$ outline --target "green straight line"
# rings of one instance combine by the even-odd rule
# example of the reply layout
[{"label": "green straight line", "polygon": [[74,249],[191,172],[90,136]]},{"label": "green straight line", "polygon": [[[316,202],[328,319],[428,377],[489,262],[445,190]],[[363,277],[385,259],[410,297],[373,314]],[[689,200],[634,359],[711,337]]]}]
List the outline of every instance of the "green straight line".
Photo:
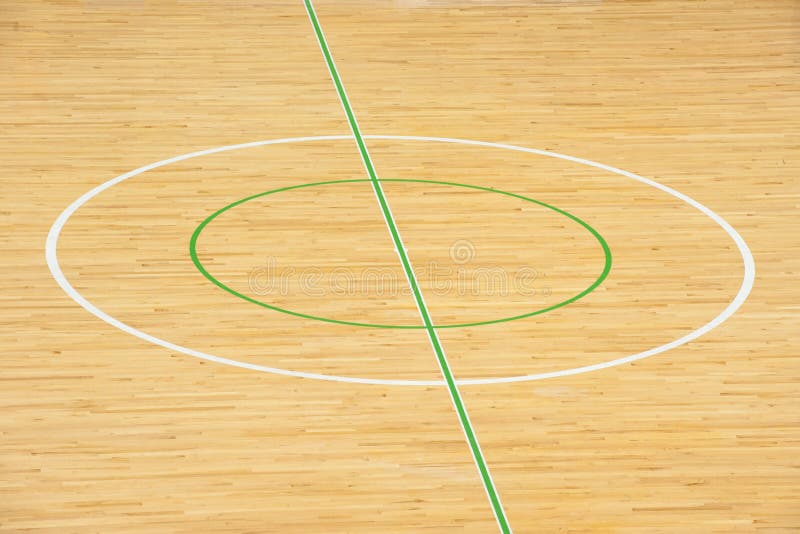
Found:
[{"label": "green straight line", "polygon": [[312,4],[310,0],[303,0],[330,73],[368,174],[405,272],[424,323],[462,427],[480,474],[494,513],[501,530],[504,534],[510,534],[511,530],[497,492],[476,437],[440,342],[419,288],[394,220],[391,213],[347,96],[331,55]]}]

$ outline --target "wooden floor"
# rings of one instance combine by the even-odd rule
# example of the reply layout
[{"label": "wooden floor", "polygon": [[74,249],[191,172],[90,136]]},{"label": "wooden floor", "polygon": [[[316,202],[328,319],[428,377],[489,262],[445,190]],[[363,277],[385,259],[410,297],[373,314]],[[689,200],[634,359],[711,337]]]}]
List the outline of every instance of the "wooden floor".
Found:
[{"label": "wooden floor", "polygon": [[[0,3],[1,246],[0,532],[198,533],[498,532],[499,528],[446,386],[407,384],[442,381],[441,372],[354,141],[302,2],[88,0]],[[632,363],[567,376],[510,383],[461,384],[460,391],[513,532],[787,532],[800,530],[800,364],[797,347],[800,256],[800,4],[797,0],[727,1],[317,1],[315,7],[363,134],[471,139],[551,151],[623,169],[678,190],[727,220],[752,250],[757,275],[747,302],[728,320],[693,342]],[[574,161],[494,147],[412,139],[366,139],[376,170],[384,189],[435,324],[485,323],[554,308],[522,319],[437,331],[456,379],[484,382],[601,364],[669,343],[705,325],[726,308],[743,285],[743,256],[728,232],[694,207],[643,182]],[[178,161],[127,179],[92,198],[69,219],[58,240],[58,262],[70,284],[97,308],[139,331],[190,349],[257,366],[375,382],[367,384],[281,375],[207,361],[136,338],[87,312],[58,286],[45,261],[46,236],[62,210],[92,188],[141,166],[190,152],[255,141],[319,136],[343,137],[247,147]],[[190,237],[208,216],[246,196],[304,184],[347,180],[261,195],[220,214],[197,237],[197,259],[218,282],[244,297],[294,313],[280,313],[227,292],[203,276],[190,257]],[[603,275],[604,239],[612,256],[611,271],[592,292],[559,308]]]}]

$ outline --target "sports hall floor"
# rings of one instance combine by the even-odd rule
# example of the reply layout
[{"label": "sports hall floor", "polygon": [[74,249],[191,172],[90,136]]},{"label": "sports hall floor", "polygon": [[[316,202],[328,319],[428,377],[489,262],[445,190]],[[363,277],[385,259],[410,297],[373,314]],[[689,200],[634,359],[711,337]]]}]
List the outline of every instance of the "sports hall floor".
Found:
[{"label": "sports hall floor", "polygon": [[800,532],[800,364],[798,357],[800,242],[800,3],[796,0],[610,1],[346,0],[282,1],[0,0],[0,196],[0,326],[0,533],[191,533]]}]

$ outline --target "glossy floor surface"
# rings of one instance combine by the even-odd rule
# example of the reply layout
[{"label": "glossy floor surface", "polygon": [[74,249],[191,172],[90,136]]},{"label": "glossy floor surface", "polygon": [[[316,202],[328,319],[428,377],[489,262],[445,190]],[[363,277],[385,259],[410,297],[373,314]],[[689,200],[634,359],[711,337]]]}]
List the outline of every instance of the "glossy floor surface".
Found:
[{"label": "glossy floor surface", "polygon": [[[501,532],[454,405],[416,301],[302,0],[281,2],[88,0],[81,2],[2,2],[0,9],[1,230],[0,532],[239,533]],[[800,3],[794,0],[732,1],[367,2],[320,0],[314,6],[429,313],[509,526],[515,532],[788,532],[800,529],[800,363],[797,359],[800,138]],[[55,235],[52,225],[66,208],[93,188],[140,167],[198,151],[277,139],[196,155],[133,174],[81,203]]]}]

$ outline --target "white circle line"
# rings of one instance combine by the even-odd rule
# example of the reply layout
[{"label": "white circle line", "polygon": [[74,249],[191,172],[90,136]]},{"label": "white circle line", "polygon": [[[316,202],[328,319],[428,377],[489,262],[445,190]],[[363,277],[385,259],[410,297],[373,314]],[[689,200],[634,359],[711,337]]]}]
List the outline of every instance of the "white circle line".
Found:
[{"label": "white circle line", "polygon": [[[68,296],[90,313],[112,326],[143,340],[173,351],[202,359],[245,369],[288,376],[349,383],[401,386],[446,386],[444,380],[410,380],[376,379],[331,375],[288,370],[249,363],[213,355],[170,342],[137,329],[111,316],[86,299],[71,285],[61,269],[57,256],[58,239],[63,228],[71,216],[82,206],[95,196],[115,185],[150,170],[187,159],[232,150],[270,145],[333,140],[351,140],[353,135],[329,135],[278,139],[230,145],[188,153],[143,166],[100,184],[78,198],[61,213],[51,227],[46,242],[45,251],[47,264],[55,280]],[[548,151],[505,144],[452,138],[417,136],[363,135],[364,139],[439,142],[504,149],[546,156],[586,165],[624,176],[651,186],[679,199],[700,211],[720,226],[733,239],[742,257],[745,272],[738,292],[725,309],[708,323],[673,341],[639,353],[596,364],[550,372],[497,378],[461,379],[456,381],[458,385],[482,385],[519,382],[573,375],[600,370],[643,359],[672,349],[696,339],[712,330],[729,318],[743,305],[753,286],[755,278],[755,262],[747,244],[737,231],[719,215],[697,201],[667,186],[627,171],[581,158]]]}]

